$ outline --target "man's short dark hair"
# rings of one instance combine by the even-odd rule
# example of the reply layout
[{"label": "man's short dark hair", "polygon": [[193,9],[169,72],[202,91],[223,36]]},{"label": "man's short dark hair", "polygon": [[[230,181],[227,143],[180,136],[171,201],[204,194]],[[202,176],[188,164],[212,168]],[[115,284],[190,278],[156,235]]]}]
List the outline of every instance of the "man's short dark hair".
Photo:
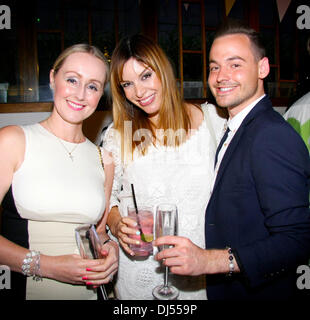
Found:
[{"label": "man's short dark hair", "polygon": [[220,26],[215,35],[214,40],[220,37],[229,35],[238,34],[242,34],[246,36],[247,36],[250,41],[253,51],[254,55],[257,60],[261,60],[262,58],[266,56],[266,51],[261,38],[259,34],[253,29],[245,25],[238,21],[234,20],[227,20],[225,23]]}]

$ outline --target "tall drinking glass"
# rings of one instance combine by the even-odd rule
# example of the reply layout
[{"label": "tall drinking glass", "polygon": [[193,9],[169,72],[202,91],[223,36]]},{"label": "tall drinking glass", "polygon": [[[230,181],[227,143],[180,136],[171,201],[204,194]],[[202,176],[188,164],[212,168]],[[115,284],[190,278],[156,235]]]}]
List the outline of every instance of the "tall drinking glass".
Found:
[{"label": "tall drinking glass", "polygon": [[[171,235],[177,235],[178,231],[177,232],[178,226],[178,219],[177,208],[175,204],[171,204],[167,203],[168,204],[161,204],[157,206],[156,210],[155,233],[157,239],[162,236]],[[168,284],[168,279],[169,269],[166,265],[165,269],[165,273],[164,284],[158,286],[153,289],[153,295],[156,299],[161,300],[174,300],[178,297],[179,293],[177,289],[173,286]],[[165,248],[169,246],[160,246],[159,250],[167,249]]]},{"label": "tall drinking glass", "polygon": [[[75,235],[76,241],[80,254],[83,259],[102,259],[103,257],[100,252],[102,245],[101,241],[97,233],[94,225],[89,225],[85,224],[80,226],[75,229]],[[104,300],[109,300],[104,284],[100,285],[101,294]]]},{"label": "tall drinking glass", "polygon": [[136,240],[140,241],[140,245],[134,244],[130,244],[130,247],[134,252],[136,256],[148,256],[153,254],[153,248],[152,244],[153,236],[153,226],[154,222],[153,213],[153,208],[149,206],[144,205],[140,205],[138,209],[138,213],[136,213],[136,208],[128,205],[128,217],[134,220],[139,222],[143,235],[130,235],[129,237]]}]

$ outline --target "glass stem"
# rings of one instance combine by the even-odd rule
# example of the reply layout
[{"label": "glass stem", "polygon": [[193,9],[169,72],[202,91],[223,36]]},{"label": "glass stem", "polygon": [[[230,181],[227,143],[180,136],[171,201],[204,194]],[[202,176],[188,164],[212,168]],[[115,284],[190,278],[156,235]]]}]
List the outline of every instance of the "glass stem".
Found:
[{"label": "glass stem", "polygon": [[168,287],[168,280],[169,268],[167,265],[165,268],[165,274],[164,283],[164,287]]}]

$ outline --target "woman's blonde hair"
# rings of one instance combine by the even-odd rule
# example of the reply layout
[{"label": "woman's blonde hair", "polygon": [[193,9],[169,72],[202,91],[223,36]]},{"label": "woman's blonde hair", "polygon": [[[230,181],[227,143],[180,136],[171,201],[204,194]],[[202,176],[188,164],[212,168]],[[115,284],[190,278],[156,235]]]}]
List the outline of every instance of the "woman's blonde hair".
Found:
[{"label": "woman's blonde hair", "polygon": [[[157,140],[155,129],[169,130],[173,136],[178,131],[182,128],[185,134],[178,135],[178,140],[168,138],[163,140],[164,146],[177,146],[186,140],[186,134],[190,128],[190,119],[186,110],[184,101],[181,97],[177,84],[171,63],[161,48],[153,41],[142,35],[135,35],[122,39],[115,49],[112,56],[111,63],[111,89],[113,100],[113,112],[114,128],[120,133],[123,157],[132,157],[134,151],[142,141],[134,141],[133,134],[139,131],[139,129],[147,129],[143,132],[149,132],[150,136],[147,143],[144,140],[144,149],[140,151],[145,154],[149,145]],[[135,58],[138,61],[151,68],[156,74],[162,85],[162,100],[159,113],[157,128],[152,125],[145,112],[127,100],[121,84],[124,64],[131,58]],[[125,121],[132,121],[130,126],[125,125]]]},{"label": "woman's blonde hair", "polygon": [[106,75],[105,79],[104,86],[108,83],[109,79],[109,64],[103,53],[97,47],[81,43],[83,44],[76,44],[69,47],[64,50],[57,58],[52,68],[54,70],[54,74],[55,76],[64,63],[67,57],[74,53],[78,53],[80,52],[84,53],[88,53],[99,59],[104,63],[106,70]]}]

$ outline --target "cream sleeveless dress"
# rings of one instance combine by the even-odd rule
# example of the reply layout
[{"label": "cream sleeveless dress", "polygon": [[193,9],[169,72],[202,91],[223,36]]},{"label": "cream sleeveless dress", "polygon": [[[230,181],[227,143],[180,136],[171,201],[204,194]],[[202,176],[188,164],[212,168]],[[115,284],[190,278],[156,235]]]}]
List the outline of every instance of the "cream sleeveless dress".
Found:
[{"label": "cream sleeveless dress", "polygon": [[[46,255],[55,255],[78,254],[75,238],[75,228],[82,224],[93,224],[99,221],[105,209],[104,178],[104,172],[101,165],[97,147],[87,139],[78,145],[60,140],[39,124],[22,126],[25,136],[26,146],[24,160],[21,166],[14,175],[12,183],[12,191],[15,204],[20,217],[28,220],[29,249],[37,250]],[[68,299],[72,300],[97,299],[96,292],[81,285],[72,285],[49,279],[37,282],[28,277],[26,299]],[[64,146],[70,151],[75,148],[72,162]]]}]

